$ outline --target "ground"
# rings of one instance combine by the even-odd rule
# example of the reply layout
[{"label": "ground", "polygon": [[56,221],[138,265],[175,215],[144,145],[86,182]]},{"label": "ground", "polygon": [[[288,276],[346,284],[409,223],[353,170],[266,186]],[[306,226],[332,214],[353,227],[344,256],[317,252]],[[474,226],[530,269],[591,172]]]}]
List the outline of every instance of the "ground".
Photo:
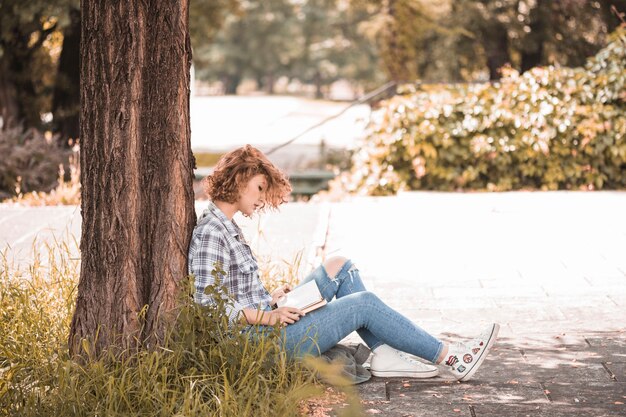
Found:
[{"label": "ground", "polygon": [[[454,383],[445,375],[426,381],[376,378],[358,387],[367,413],[389,416],[626,416],[626,224],[622,219],[626,209],[626,192],[411,193],[381,198],[354,198],[335,203],[289,203],[279,212],[251,219],[238,219],[254,249],[264,262],[271,255],[275,262],[292,262],[300,256],[300,275],[328,256],[343,255],[352,259],[360,269],[367,287],[429,332],[451,342],[473,336],[492,320],[502,324],[499,340],[472,382]],[[19,208],[0,205],[0,245],[10,244],[15,258],[26,263],[35,236],[42,242],[66,230],[79,237],[81,211],[76,207]],[[196,211],[200,214],[207,202],[197,202]],[[358,341],[355,334],[345,341]]]}]

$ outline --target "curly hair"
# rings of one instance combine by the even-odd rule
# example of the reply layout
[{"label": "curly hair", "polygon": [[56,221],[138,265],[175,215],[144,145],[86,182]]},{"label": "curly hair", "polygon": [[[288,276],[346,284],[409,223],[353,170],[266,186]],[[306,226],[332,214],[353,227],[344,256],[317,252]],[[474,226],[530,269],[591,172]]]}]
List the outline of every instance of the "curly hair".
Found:
[{"label": "curly hair", "polygon": [[274,208],[285,202],[291,191],[291,186],[285,174],[280,170],[260,151],[249,144],[222,155],[211,175],[207,176],[204,181],[205,191],[213,201],[219,200],[229,203],[235,203],[239,198],[241,192],[251,179],[258,174],[263,174],[267,181],[267,188],[265,194],[265,203]]}]

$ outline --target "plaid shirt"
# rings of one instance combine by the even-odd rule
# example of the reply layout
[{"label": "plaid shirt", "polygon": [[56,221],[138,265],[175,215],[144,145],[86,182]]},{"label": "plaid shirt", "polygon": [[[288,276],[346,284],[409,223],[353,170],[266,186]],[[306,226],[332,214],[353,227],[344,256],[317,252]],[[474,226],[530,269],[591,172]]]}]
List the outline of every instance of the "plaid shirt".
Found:
[{"label": "plaid shirt", "polygon": [[194,301],[203,305],[215,305],[215,301],[208,295],[204,293],[206,287],[215,283],[215,278],[212,273],[216,266],[220,266],[224,273],[220,278],[220,284],[226,287],[229,293],[224,295],[229,301],[226,308],[231,325],[239,319],[239,315],[244,308],[263,309],[271,303],[271,296],[264,287],[259,278],[257,261],[245,240],[239,227],[234,220],[229,220],[222,211],[211,202],[208,208],[203,212],[193,233],[189,249],[189,273],[195,275],[195,290]]}]

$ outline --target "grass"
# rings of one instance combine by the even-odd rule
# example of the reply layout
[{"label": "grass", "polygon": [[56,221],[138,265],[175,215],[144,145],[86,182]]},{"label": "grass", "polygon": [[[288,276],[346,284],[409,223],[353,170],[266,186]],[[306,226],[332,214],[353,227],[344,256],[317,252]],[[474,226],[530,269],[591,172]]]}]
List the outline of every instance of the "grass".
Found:
[{"label": "grass", "polygon": [[[11,264],[9,250],[2,252],[0,262],[0,416],[247,416],[290,416],[308,413],[323,415],[329,403],[348,402],[344,415],[360,415],[359,402],[350,390],[346,396],[335,389],[328,391],[319,378],[343,385],[338,368],[313,358],[300,362],[290,361],[279,347],[277,331],[254,343],[245,335],[227,330],[224,314],[212,313],[190,301],[191,279],[185,280],[176,322],[163,345],[157,349],[105,354],[102,358],[84,358],[79,362],[68,357],[67,340],[71,318],[74,309],[80,261],[71,258],[69,246],[57,242],[42,255],[34,251],[32,263],[24,268]],[[279,275],[275,270],[264,274],[265,278]]]},{"label": "grass", "polygon": [[194,151],[194,155],[196,162],[196,167],[212,167],[216,165],[218,161],[223,155],[222,153],[195,152]]}]

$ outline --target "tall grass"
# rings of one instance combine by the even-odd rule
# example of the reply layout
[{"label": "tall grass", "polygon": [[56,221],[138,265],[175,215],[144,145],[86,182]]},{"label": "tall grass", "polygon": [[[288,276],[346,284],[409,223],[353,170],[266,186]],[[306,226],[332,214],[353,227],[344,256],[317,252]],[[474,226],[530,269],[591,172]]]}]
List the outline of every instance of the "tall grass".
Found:
[{"label": "tall grass", "polygon": [[[10,262],[7,250],[1,253],[0,274],[0,416],[290,416],[312,411],[306,402],[323,394],[324,388],[317,378],[321,373],[326,381],[344,382],[336,379],[337,371],[314,360],[291,362],[279,347],[277,331],[255,340],[237,331],[228,330],[224,314],[194,304],[191,300],[192,281],[185,280],[181,289],[181,303],[176,315],[176,321],[162,346],[154,349],[108,353],[99,358],[84,357],[79,362],[68,357],[67,338],[76,296],[79,262],[70,258],[69,248],[63,244],[48,247],[47,263],[41,262],[39,254],[35,251],[32,263],[25,268],[17,267]],[[352,401],[345,414],[358,415],[358,402]]]}]

